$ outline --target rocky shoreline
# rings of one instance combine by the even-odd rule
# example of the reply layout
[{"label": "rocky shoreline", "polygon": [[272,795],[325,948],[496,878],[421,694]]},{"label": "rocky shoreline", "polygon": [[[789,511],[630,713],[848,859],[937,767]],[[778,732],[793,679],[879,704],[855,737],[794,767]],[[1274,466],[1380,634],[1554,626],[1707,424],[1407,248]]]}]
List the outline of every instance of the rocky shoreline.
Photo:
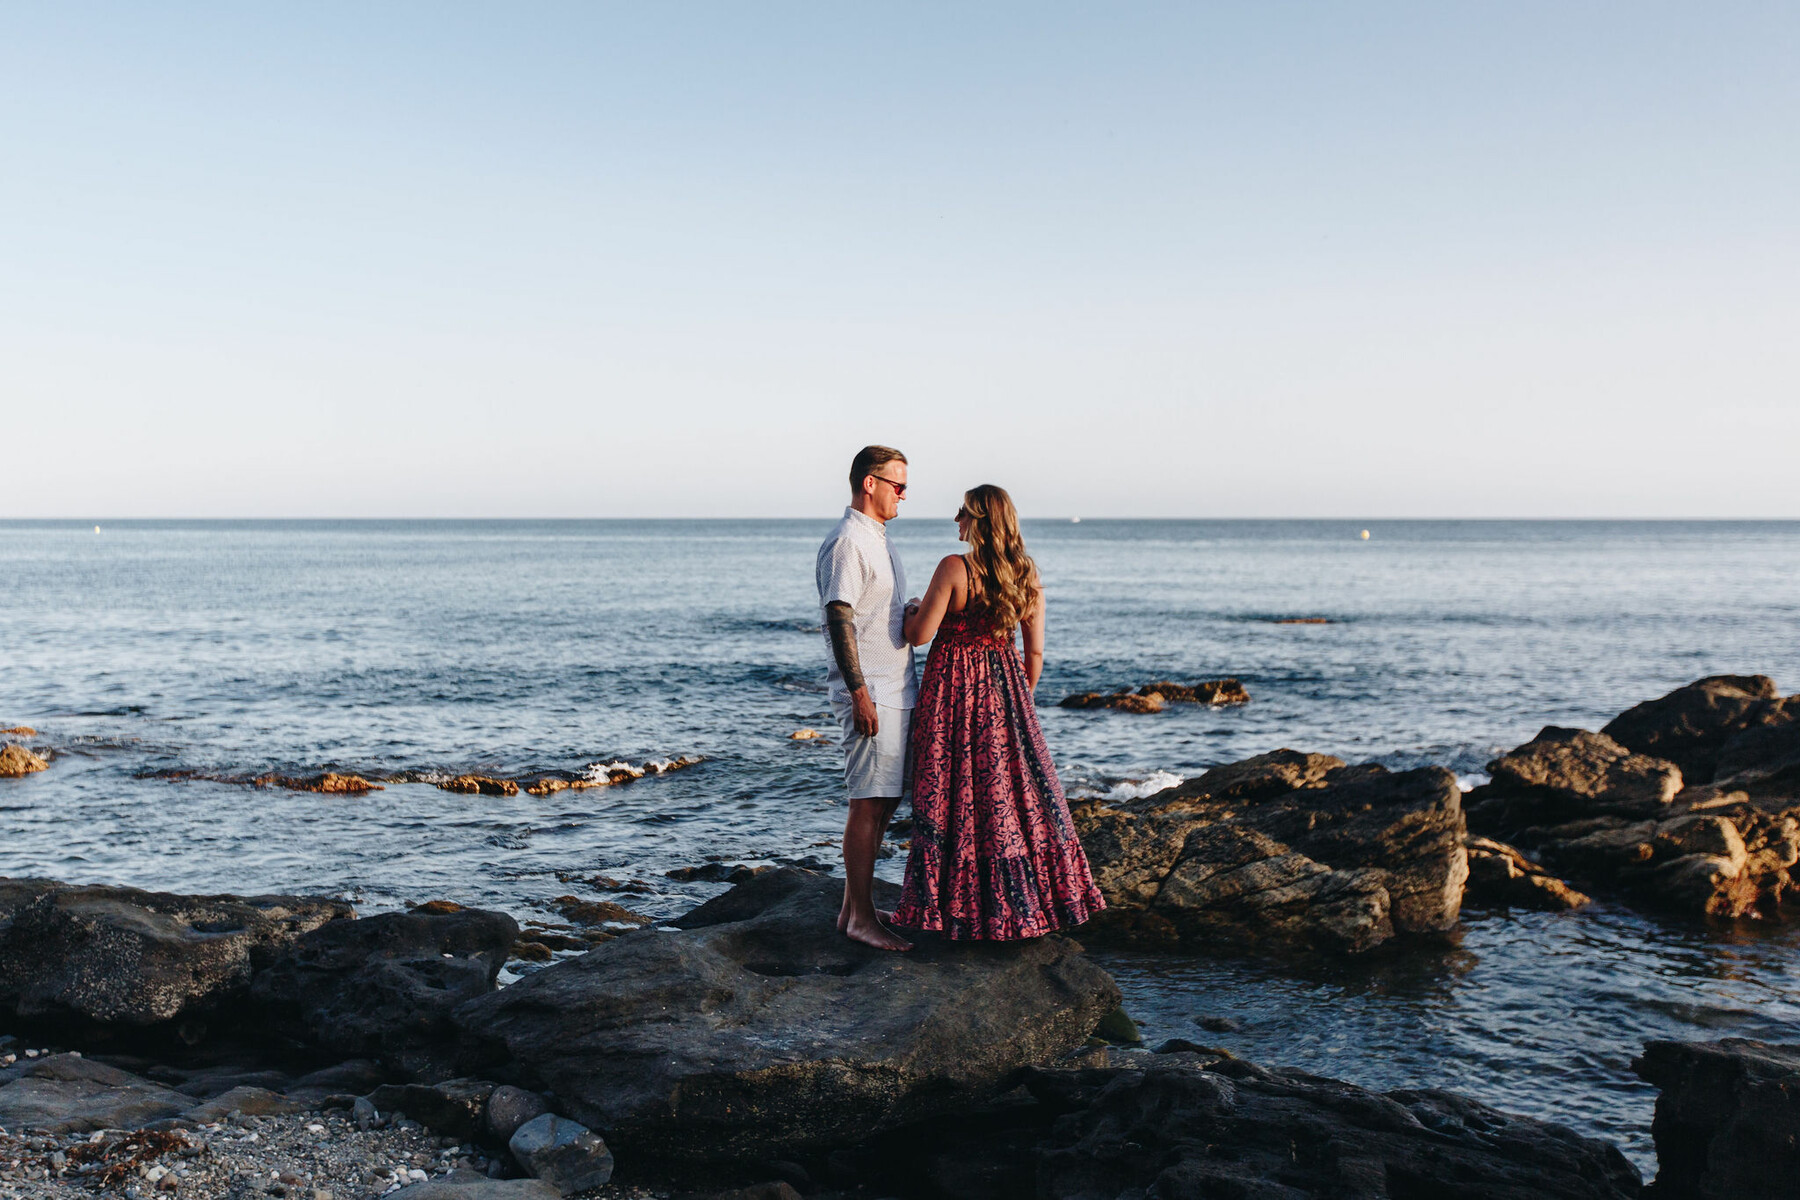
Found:
[{"label": "rocky shoreline", "polygon": [[[1358,1196],[1575,1197],[1764,1195],[1800,1177],[1800,1048],[1743,1041],[1649,1043],[1634,1069],[1661,1090],[1654,1126],[1660,1173],[1648,1190],[1616,1146],[1445,1091],[1366,1089],[1176,1041],[1151,1050],[1107,1043],[1128,1028],[1116,984],[1073,940],[1053,937],[1017,945],[958,945],[927,937],[911,955],[882,955],[832,933],[840,886],[813,863],[712,872],[732,889],[674,920],[657,924],[616,904],[559,898],[566,926],[439,902],[368,917],[329,897],[174,895],[35,879],[0,880],[0,1198],[86,1195],[327,1198],[734,1195],[734,1200],[839,1197]],[[1140,800],[1072,806],[1110,908],[1081,941],[1359,954],[1452,935],[1464,904],[1576,908],[1592,893],[1721,920],[1779,920],[1800,856],[1800,702],[1763,677],[1711,677],[1629,711],[1598,732],[1552,728],[1491,764],[1491,781],[1465,794],[1443,768],[1398,771],[1285,749],[1229,765]],[[503,965],[544,963],[502,989]]]}]

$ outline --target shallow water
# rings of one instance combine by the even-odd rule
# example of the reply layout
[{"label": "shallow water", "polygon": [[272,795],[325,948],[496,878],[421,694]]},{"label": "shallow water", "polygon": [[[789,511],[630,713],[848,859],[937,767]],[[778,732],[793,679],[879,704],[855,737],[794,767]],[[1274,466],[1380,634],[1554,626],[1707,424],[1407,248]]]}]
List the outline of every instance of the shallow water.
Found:
[{"label": "shallow water", "polygon": [[[834,852],[842,816],[836,748],[787,739],[800,726],[831,730],[811,572],[826,521],[314,523],[0,523],[0,725],[33,724],[59,755],[52,771],[0,786],[0,871],[189,891],[331,890],[376,908],[440,895],[532,915],[534,902],[581,889],[558,872],[646,879],[660,890],[631,904],[667,916],[720,888],[669,881],[663,872],[715,856],[738,862]],[[1039,699],[1048,738],[1070,789],[1101,791],[1163,771],[1173,778],[1282,745],[1403,766],[1439,762],[1475,779],[1489,759],[1550,723],[1596,727],[1622,708],[1706,673],[1759,671],[1800,688],[1800,523],[1372,523],[1367,542],[1346,522],[1028,522],[1051,601],[1049,660]],[[1459,946],[1336,964],[1108,955],[1145,1029],[1378,1086],[1455,1086],[1498,1105],[1615,1138],[1648,1168],[1651,1094],[1627,1068],[1645,1037],[1785,1036],[1800,1012],[1794,933],[1714,928],[1605,908],[1576,916],[1470,914]],[[483,771],[512,775],[700,753],[701,766],[619,787],[543,797],[458,796],[419,782],[351,798],[142,777],[150,772]],[[1246,681],[1250,705],[1139,716],[1054,708],[1068,691],[1230,675]],[[918,591],[952,541],[949,521],[893,526]],[[1203,1015],[1242,1020],[1239,1033],[1201,1032]]]}]

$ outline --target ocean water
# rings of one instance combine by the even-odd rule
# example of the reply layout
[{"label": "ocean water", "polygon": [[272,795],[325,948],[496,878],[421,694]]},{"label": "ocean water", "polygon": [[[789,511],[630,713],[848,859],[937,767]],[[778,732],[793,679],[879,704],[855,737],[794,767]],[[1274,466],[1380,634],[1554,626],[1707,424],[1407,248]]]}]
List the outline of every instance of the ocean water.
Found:
[{"label": "ocean water", "polygon": [[[811,573],[828,520],[819,521],[246,522],[0,523],[0,725],[32,724],[56,755],[51,771],[0,784],[0,872],[185,891],[329,891],[374,909],[442,896],[530,917],[595,874],[648,882],[653,891],[617,898],[664,917],[722,889],[667,879],[672,867],[835,855],[843,814],[836,746],[789,740],[800,727],[831,728]],[[1095,521],[1026,523],[1050,598],[1048,656],[1038,702],[1050,744],[1071,792],[1145,788],[1282,745],[1403,767],[1436,762],[1478,781],[1486,761],[1552,723],[1596,728],[1620,709],[1710,672],[1763,672],[1800,691],[1800,523],[1373,523],[1251,522]],[[1376,1087],[1444,1086],[1617,1141],[1648,1171],[1653,1091],[1630,1074],[1629,1061],[1647,1037],[1791,1039],[1800,1010],[1800,938],[1794,930],[1677,921],[1603,904],[1582,914],[1468,914],[1458,943],[1338,962],[1232,955],[1104,954],[1150,1039],[1178,1036]],[[420,782],[339,798],[158,774],[477,772],[513,775],[700,755],[700,766],[611,788],[508,798],[455,795]],[[1066,692],[1227,675],[1242,678],[1254,699],[1233,710],[1178,706],[1152,717],[1055,708]],[[956,552],[950,521],[900,520],[891,528],[919,592],[939,555]]]}]

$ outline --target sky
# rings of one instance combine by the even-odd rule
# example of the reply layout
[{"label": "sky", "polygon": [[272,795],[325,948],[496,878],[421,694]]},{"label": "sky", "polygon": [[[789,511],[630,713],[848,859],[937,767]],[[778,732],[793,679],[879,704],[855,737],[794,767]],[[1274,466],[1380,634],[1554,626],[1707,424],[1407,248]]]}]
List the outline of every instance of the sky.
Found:
[{"label": "sky", "polygon": [[847,460],[868,441],[898,445],[910,458],[909,516],[949,515],[966,486],[1004,484],[1027,516],[1312,517],[1800,517],[1800,6],[1784,3],[981,3],[387,3],[3,5],[0,25],[0,518],[830,516],[845,502]]}]

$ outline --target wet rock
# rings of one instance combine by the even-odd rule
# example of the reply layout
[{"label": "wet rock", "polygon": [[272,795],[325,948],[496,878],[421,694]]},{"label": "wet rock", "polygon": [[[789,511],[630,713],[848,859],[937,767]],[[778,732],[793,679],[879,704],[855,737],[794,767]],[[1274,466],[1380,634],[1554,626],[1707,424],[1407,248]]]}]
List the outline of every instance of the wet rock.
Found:
[{"label": "wet rock", "polygon": [[9,743],[0,748],[0,777],[21,777],[27,774],[47,770],[48,761],[20,745]]},{"label": "wet rock", "polygon": [[9,735],[25,737],[36,737],[39,731],[34,728],[22,725],[4,728],[0,728],[0,735]]},{"label": "wet rock", "polygon": [[[331,899],[284,896],[183,896],[98,886],[53,888],[16,907],[0,931],[0,1010],[26,1020],[69,1021],[140,1027],[205,1018],[243,997],[255,968],[271,960],[296,938],[354,915],[350,905]],[[40,882],[24,881],[24,892],[37,891]]]},{"label": "wet rock", "polygon": [[554,960],[554,953],[550,947],[540,942],[522,939],[515,942],[509,954],[509,961],[548,962]]},{"label": "wet rock", "polygon": [[1134,714],[1148,714],[1162,712],[1166,706],[1164,698],[1158,694],[1141,695],[1126,691],[1108,694],[1090,692],[1070,695],[1060,702],[1061,707],[1086,709],[1105,708]]},{"label": "wet rock", "polygon": [[0,1085],[0,1127],[17,1129],[37,1128],[60,1134],[88,1132],[103,1129],[135,1129],[161,1119],[175,1117],[193,1106],[193,1098],[122,1070],[71,1054],[58,1054],[25,1063],[7,1072],[8,1081]]},{"label": "wet rock", "polygon": [[1247,703],[1250,697],[1238,678],[1233,677],[1187,685],[1183,685],[1167,681],[1160,681],[1147,684],[1137,689],[1140,695],[1158,694],[1166,701],[1218,705]]},{"label": "wet rock", "polygon": [[1629,749],[1675,762],[1690,783],[1712,782],[1720,752],[1736,735],[1780,716],[1779,693],[1773,680],[1766,676],[1721,675],[1703,678],[1656,699],[1634,706],[1604,726],[1602,732]]},{"label": "wet rock", "polygon": [[526,1122],[509,1138],[508,1147],[516,1160],[535,1178],[551,1184],[564,1196],[602,1186],[610,1180],[614,1169],[614,1159],[604,1140],[585,1127],[569,1119],[546,1113]]},{"label": "wet rock", "polygon": [[1348,767],[1338,759],[1283,750],[1214,769],[1182,786],[1114,806],[1096,800],[1071,808],[1097,880],[1110,907],[1093,925],[1094,934],[1141,941],[1214,940],[1261,943],[1273,938],[1349,953],[1366,950],[1402,933],[1434,933],[1455,927],[1468,869],[1459,791],[1453,775],[1437,767],[1393,774],[1375,765]]},{"label": "wet rock", "polygon": [[1621,1200],[1639,1195],[1640,1177],[1616,1147],[1556,1125],[1500,1112],[1461,1096],[1439,1091],[1372,1092],[1341,1082],[1227,1059],[1204,1063],[1202,1069],[1153,1067],[1145,1070],[1039,1072],[1027,1084],[1047,1107],[1069,1112],[1039,1145],[1034,1194],[1047,1200],[1082,1200],[1123,1195],[1401,1198],[1453,1196],[1466,1200],[1515,1200],[1524,1196],[1588,1200]]},{"label": "wet rock", "polygon": [[[676,928],[629,933],[586,955],[547,967],[498,993],[461,1006],[456,1019],[470,1036],[498,1040],[514,1081],[553,1091],[570,1117],[603,1131],[617,1149],[700,1160],[763,1159],[844,1144],[880,1127],[979,1103],[998,1090],[1023,1066],[1053,1061],[1081,1044],[1098,1019],[1120,1002],[1117,987],[1069,941],[1054,936],[1016,944],[955,944],[924,936],[910,954],[887,953],[853,943],[834,932],[843,883],[794,868],[759,876],[678,919]],[[878,899],[891,903],[898,890],[878,882]]]},{"label": "wet rock", "polygon": [[252,997],[269,1029],[335,1054],[377,1060],[406,1076],[429,1081],[460,1075],[456,1028],[449,1014],[458,1004],[491,991],[519,928],[508,914],[465,908],[456,913],[387,913],[349,922],[333,922],[299,939],[253,981]]},{"label": "wet rock", "polygon": [[499,1085],[488,1097],[485,1112],[485,1126],[487,1134],[503,1143],[507,1142],[521,1126],[550,1110],[545,1098],[535,1092],[509,1085]]},{"label": "wet rock", "polygon": [[1465,840],[1469,858],[1469,877],[1465,890],[1465,903],[1501,907],[1515,907],[1558,911],[1576,909],[1590,903],[1591,898],[1545,870],[1515,848],[1487,838],[1471,836]]},{"label": "wet rock", "polygon": [[795,741],[821,741],[826,740],[823,734],[813,728],[800,728],[789,735],[789,739]]},{"label": "wet rock", "polygon": [[520,790],[519,785],[511,780],[471,774],[464,774],[436,783],[440,789],[461,794],[479,794],[501,796],[516,796]]},{"label": "wet rock", "polygon": [[550,901],[567,920],[579,925],[598,925],[609,922],[636,925],[650,924],[654,918],[630,910],[616,903],[608,901],[586,901],[574,896],[561,896]]},{"label": "wet rock", "polygon": [[1652,1126],[1659,1168],[1654,1191],[1659,1196],[1736,1200],[1740,1197],[1792,1195],[1800,1176],[1800,1045],[1773,1045],[1732,1037],[1716,1042],[1651,1041],[1632,1065],[1638,1075],[1661,1089]]},{"label": "wet rock", "polygon": [[729,864],[714,862],[694,866],[672,869],[666,872],[666,877],[682,882],[704,882],[711,883],[726,882],[734,884],[745,883],[759,875],[775,869],[767,866],[754,868],[744,864]]}]

